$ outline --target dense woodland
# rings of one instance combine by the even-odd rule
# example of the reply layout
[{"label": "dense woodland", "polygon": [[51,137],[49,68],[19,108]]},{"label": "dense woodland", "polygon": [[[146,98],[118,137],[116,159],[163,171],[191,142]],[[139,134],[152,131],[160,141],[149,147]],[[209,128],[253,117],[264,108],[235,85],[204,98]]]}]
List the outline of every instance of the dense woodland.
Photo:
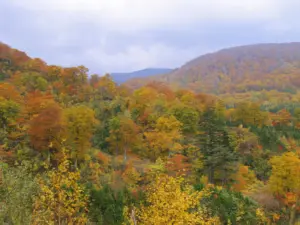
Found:
[{"label": "dense woodland", "polygon": [[1,44],[0,49],[0,190],[0,224],[32,225],[55,224],[151,225],[180,224],[200,225],[243,224],[255,225],[264,224],[297,224],[300,208],[300,117],[299,92],[282,92],[278,90],[259,90],[242,93],[228,93],[220,96],[180,89],[174,90],[159,82],[152,82],[134,90],[114,83],[109,75],[88,75],[88,69],[83,66],[68,68],[50,65],[39,59],[32,59],[24,53]]}]

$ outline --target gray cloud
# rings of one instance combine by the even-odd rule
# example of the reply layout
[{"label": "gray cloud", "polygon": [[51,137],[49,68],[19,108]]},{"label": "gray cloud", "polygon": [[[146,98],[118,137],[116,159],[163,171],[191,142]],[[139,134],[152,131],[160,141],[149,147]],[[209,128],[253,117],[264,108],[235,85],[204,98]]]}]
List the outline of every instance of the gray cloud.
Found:
[{"label": "gray cloud", "polygon": [[39,57],[51,64],[57,64],[65,66],[85,65],[94,73],[128,71],[150,67],[177,67],[199,55],[226,47],[264,42],[279,42],[298,41],[300,37],[297,10],[300,5],[297,0],[259,0],[245,1],[229,0],[225,1],[219,0],[204,1],[198,0],[138,0],[112,0],[108,1],[88,0],[46,0],[42,1],[34,0],[5,0],[0,2],[0,40],[14,47],[26,51],[31,57]]}]

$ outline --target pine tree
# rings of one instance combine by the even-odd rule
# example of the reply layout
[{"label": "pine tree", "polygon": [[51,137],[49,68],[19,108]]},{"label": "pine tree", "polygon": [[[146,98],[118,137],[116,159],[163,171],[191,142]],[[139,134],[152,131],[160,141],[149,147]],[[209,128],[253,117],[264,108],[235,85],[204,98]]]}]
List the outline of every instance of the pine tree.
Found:
[{"label": "pine tree", "polygon": [[[202,131],[199,136],[200,146],[203,156],[204,168],[208,175],[209,182],[215,184],[218,180],[224,185],[229,183],[230,175],[236,167],[236,163],[238,159],[237,154],[231,146],[229,140],[229,136],[227,131],[225,128],[225,123],[224,118],[216,113],[214,107],[209,107],[205,112],[200,123],[200,130]],[[219,179],[215,178],[218,173],[219,175]]]}]

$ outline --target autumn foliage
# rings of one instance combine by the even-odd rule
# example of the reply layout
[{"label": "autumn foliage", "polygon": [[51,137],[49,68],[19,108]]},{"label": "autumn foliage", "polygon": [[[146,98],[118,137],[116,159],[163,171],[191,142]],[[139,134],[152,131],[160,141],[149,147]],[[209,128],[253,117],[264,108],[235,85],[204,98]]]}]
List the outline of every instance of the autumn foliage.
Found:
[{"label": "autumn foliage", "polygon": [[[299,76],[296,61],[289,59],[290,67],[281,67],[273,55],[260,61],[260,56],[273,49],[256,48],[228,50],[204,57],[165,76],[158,76],[156,80],[147,84],[142,82],[134,84],[135,90],[126,85],[117,85],[110,75],[89,74],[89,70],[83,66],[66,67],[50,65],[38,58],[32,59],[25,54],[4,44],[0,45],[0,224],[103,224],[120,225],[213,224],[296,224],[300,214],[300,158],[300,107]],[[300,55],[285,46],[282,55],[283,59],[291,52],[295,53],[294,59]],[[241,50],[246,51],[240,57]]]}]

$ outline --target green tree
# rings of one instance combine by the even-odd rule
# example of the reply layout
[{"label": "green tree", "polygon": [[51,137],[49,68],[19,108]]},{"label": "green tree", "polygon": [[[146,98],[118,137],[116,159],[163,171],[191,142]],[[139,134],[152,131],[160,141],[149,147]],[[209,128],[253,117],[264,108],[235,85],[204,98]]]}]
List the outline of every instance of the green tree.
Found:
[{"label": "green tree", "polygon": [[225,188],[218,187],[212,186],[203,187],[202,185],[196,185],[196,190],[200,191],[205,190],[207,194],[202,197],[200,201],[200,205],[210,209],[212,215],[220,218],[221,224],[231,225],[245,224],[249,225],[266,224],[264,221],[266,218],[257,215],[257,210],[259,210],[259,207],[257,203],[251,199],[242,195],[240,192],[231,191]]},{"label": "green tree", "polygon": [[125,205],[138,204],[137,199],[126,188],[122,190],[118,191],[113,190],[109,185],[105,185],[103,188],[99,189],[92,188],[90,193],[89,216],[90,220],[100,225],[110,224],[111,225],[121,225],[124,221],[124,217],[123,212]]},{"label": "green tree", "polygon": [[14,167],[11,167],[6,164],[2,163],[0,165],[0,209],[0,221],[2,225],[6,223],[10,224],[23,225],[29,225],[31,218],[33,210],[33,205],[34,201],[38,194],[38,184],[37,180],[31,172],[32,166],[31,162],[27,161],[23,161],[21,165],[18,165]]},{"label": "green tree", "polygon": [[15,121],[20,112],[20,105],[17,103],[11,100],[4,99],[4,98],[0,96],[0,113],[1,129],[7,129],[7,126],[11,123]]},{"label": "green tree", "polygon": [[171,113],[176,117],[176,119],[182,123],[182,131],[185,133],[195,133],[197,130],[197,125],[199,121],[199,114],[197,110],[191,107],[187,107],[186,105],[176,105],[171,109]]},{"label": "green tree", "polygon": [[20,114],[21,110],[21,105],[12,100],[6,99],[0,96],[0,150],[3,146],[3,149],[12,149],[15,144],[12,137],[14,133],[16,133],[18,125],[17,126],[16,120]]},{"label": "green tree", "polygon": [[124,155],[124,161],[128,160],[127,159],[127,154],[131,149],[135,147],[139,140],[139,128],[135,123],[135,122],[128,117],[126,116],[119,116],[111,119],[109,123],[110,130],[110,134],[107,140],[109,143],[110,147],[115,154],[123,153]]},{"label": "green tree", "polygon": [[[200,143],[200,148],[203,155],[204,168],[208,174],[208,178],[210,183],[216,183],[217,180],[223,184],[228,184],[230,175],[236,168],[236,163],[238,159],[238,155],[234,150],[230,143],[228,133],[225,127],[225,121],[216,114],[214,108],[210,106],[204,113],[202,119],[201,117],[200,126],[201,134],[199,135]],[[216,175],[220,176],[216,179]]]}]

